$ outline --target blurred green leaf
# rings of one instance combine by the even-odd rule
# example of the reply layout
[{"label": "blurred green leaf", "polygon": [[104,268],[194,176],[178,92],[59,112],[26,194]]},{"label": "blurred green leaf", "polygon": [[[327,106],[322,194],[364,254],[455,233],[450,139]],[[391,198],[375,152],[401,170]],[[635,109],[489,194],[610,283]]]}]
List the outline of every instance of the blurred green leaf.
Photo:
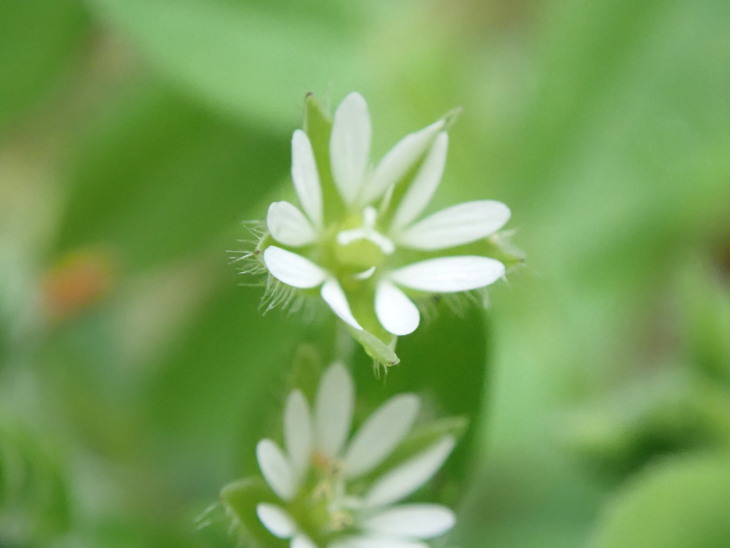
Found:
[{"label": "blurred green leaf", "polygon": [[384,401],[388,396],[403,392],[417,392],[423,396],[429,419],[452,417],[466,419],[468,427],[442,471],[446,496],[455,499],[471,469],[478,445],[474,443],[482,425],[489,374],[489,338],[483,312],[476,306],[471,306],[457,314],[443,302],[435,307],[434,320],[422,326],[413,334],[399,339],[398,350],[401,362],[378,375],[364,353],[360,353],[353,372],[358,386],[358,397],[371,404]]},{"label": "blurred green leaf", "polygon": [[[184,329],[176,345],[160,363],[149,365],[155,367],[145,394],[147,425],[155,447],[163,456],[167,456],[168,478],[181,489],[197,492],[208,489],[217,482],[217,487],[234,477],[255,473],[258,469],[255,458],[255,446],[261,438],[281,430],[280,416],[287,391],[286,374],[292,363],[297,346],[301,343],[305,327],[298,322],[288,321],[280,309],[263,316],[258,306],[264,289],[238,287],[232,275]],[[192,465],[201,467],[196,477],[186,475]],[[169,451],[174,446],[180,451],[170,459]]]},{"label": "blurred green leaf", "polygon": [[[138,269],[162,263],[206,246],[211,238],[232,227],[255,209],[258,199],[282,180],[289,163],[287,145],[278,136],[248,129],[213,117],[205,110],[181,98],[165,87],[152,84],[125,93],[117,105],[86,135],[69,177],[72,188],[58,244],[62,251],[88,245],[101,246],[114,257],[118,256],[125,268]],[[219,245],[235,247],[235,242],[223,242]],[[250,236],[241,228],[240,237]]]},{"label": "blurred green leaf", "polygon": [[0,5],[0,89],[0,127],[13,119],[51,88],[54,81],[70,63],[87,34],[87,14],[78,0],[55,0],[51,2],[40,0],[1,0]]},{"label": "blurred green leaf", "polygon": [[711,378],[719,380],[726,385],[730,385],[730,315],[730,290],[727,283],[726,275],[722,270],[725,265],[719,265],[714,268],[693,253],[692,259],[685,261],[684,269],[680,272],[679,289],[687,313],[683,315],[685,322],[684,328],[689,340],[690,351],[699,368]]},{"label": "blurred green leaf", "polygon": [[58,450],[43,440],[37,439],[38,434],[2,424],[0,428],[0,546],[46,546],[67,531],[71,524],[71,510],[69,488],[61,460],[54,452]]},{"label": "blurred green leaf", "polygon": [[666,461],[635,478],[627,488],[615,499],[598,526],[592,546],[599,548],[639,547],[644,548],[718,548],[730,545],[730,521],[727,514],[730,497],[730,455],[721,453],[714,455],[700,455]]},{"label": "blurred green leaf", "polygon": [[353,82],[359,76],[354,56],[356,42],[355,38],[364,12],[348,2],[239,2],[228,0],[90,0],[109,22],[127,34],[156,67],[183,88],[207,101],[211,105],[237,117],[289,130],[300,113],[301,97],[308,91],[327,92],[336,74],[337,82]]}]

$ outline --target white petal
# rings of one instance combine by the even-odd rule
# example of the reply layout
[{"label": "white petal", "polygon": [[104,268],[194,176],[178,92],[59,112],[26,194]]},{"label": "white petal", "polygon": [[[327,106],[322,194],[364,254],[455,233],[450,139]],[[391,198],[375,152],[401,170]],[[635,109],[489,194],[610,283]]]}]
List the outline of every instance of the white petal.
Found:
[{"label": "white petal", "polygon": [[391,226],[393,231],[398,231],[419,216],[423,210],[430,201],[438,186],[444,170],[448,145],[448,136],[445,132],[441,132],[434,141],[423,164],[414,178],[397,209]]},{"label": "white petal", "polygon": [[510,210],[505,204],[495,201],[484,200],[463,203],[437,212],[414,224],[395,236],[398,243],[405,247],[422,250],[437,250],[473,242],[494,233],[506,223],[510,216]]},{"label": "white petal", "polygon": [[316,398],[314,418],[317,448],[330,458],[338,457],[347,437],[351,424],[354,402],[354,390],[352,378],[343,364],[336,363],[328,368],[320,382]]},{"label": "white petal", "polygon": [[321,295],[323,299],[328,304],[338,317],[353,327],[359,330],[363,329],[352,314],[345,294],[338,282],[330,277],[323,285],[321,291]]},{"label": "white petal", "polygon": [[384,537],[368,536],[358,536],[344,539],[330,544],[327,548],[429,548],[426,544],[418,541],[402,540]]},{"label": "white petal", "polygon": [[311,454],[312,440],[312,431],[310,414],[306,400],[300,390],[296,390],[290,394],[287,401],[284,418],[284,435],[286,448],[292,465],[300,482],[307,469]]},{"label": "white petal", "polygon": [[385,510],[370,518],[363,523],[363,528],[369,532],[390,536],[419,539],[426,539],[441,535],[453,527],[456,520],[454,513],[449,509],[443,506],[435,504],[414,504],[393,507]]},{"label": "white petal", "polygon": [[367,105],[363,97],[357,93],[350,93],[342,102],[335,112],[330,142],[330,159],[333,177],[336,185],[342,197],[347,204],[352,204],[356,198],[362,185],[367,167],[369,155],[371,136],[371,125]]},{"label": "white petal", "polygon": [[392,185],[398,182],[417,162],[431,144],[434,136],[444,126],[444,121],[440,120],[417,132],[411,133],[402,139],[385,155],[378,165],[367,187],[363,189],[363,203],[371,203],[376,199]]},{"label": "white petal", "polygon": [[292,136],[292,167],[291,172],[293,181],[301,206],[316,228],[320,228],[322,224],[322,198],[321,185],[314,155],[310,140],[305,132],[297,129]]},{"label": "white petal", "polygon": [[257,446],[257,459],[262,473],[266,481],[275,493],[284,500],[292,500],[297,488],[295,477],[292,468],[280,448],[272,441],[268,439],[264,439],[259,442]]},{"label": "white petal", "polygon": [[264,252],[264,261],[267,268],[272,275],[285,284],[298,288],[313,288],[323,283],[327,277],[326,271],[306,258],[300,255],[275,246],[270,246]]},{"label": "white petal", "polygon": [[317,548],[316,544],[310,539],[306,536],[300,533],[295,536],[292,540],[291,545],[290,543],[290,548]]},{"label": "white petal", "polygon": [[415,304],[399,289],[392,284],[386,281],[382,281],[377,284],[375,299],[375,309],[378,320],[387,331],[398,336],[410,334],[418,327],[420,319],[420,314]]},{"label": "white petal", "polygon": [[456,256],[431,259],[415,263],[390,273],[389,278],[401,285],[414,289],[432,292],[443,293],[465,291],[487,286],[502,277],[505,272],[505,267],[501,262],[490,258],[474,256]]},{"label": "white petal", "polygon": [[366,473],[382,462],[400,443],[412,427],[418,413],[420,400],[415,394],[401,394],[391,398],[374,412],[361,427],[350,444],[344,459],[345,467],[345,474],[350,478],[354,478]]},{"label": "white petal", "polygon": [[274,535],[280,538],[290,538],[295,532],[296,526],[290,516],[281,508],[272,504],[262,503],[257,505],[256,510],[258,517],[265,527]]},{"label": "white petal", "polygon": [[274,239],[283,244],[295,247],[299,247],[311,244],[316,240],[316,233],[311,224],[300,210],[289,202],[283,201],[279,201],[271,204],[268,210],[267,219],[267,226],[269,231]]},{"label": "white petal", "polygon": [[394,469],[379,479],[365,496],[365,505],[369,507],[379,507],[395,502],[407,496],[424,484],[439,469],[454,447],[455,442],[454,438],[449,436],[444,438],[427,449]]}]

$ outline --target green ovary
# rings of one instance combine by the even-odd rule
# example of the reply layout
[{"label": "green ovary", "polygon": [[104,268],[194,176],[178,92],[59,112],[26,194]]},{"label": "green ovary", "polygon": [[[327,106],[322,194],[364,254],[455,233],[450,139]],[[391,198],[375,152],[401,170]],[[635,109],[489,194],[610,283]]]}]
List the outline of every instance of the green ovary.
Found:
[{"label": "green ovary", "polygon": [[367,239],[360,239],[344,245],[337,243],[334,244],[334,258],[340,270],[360,272],[365,271],[373,267],[379,267],[385,260],[385,255],[378,245]]}]

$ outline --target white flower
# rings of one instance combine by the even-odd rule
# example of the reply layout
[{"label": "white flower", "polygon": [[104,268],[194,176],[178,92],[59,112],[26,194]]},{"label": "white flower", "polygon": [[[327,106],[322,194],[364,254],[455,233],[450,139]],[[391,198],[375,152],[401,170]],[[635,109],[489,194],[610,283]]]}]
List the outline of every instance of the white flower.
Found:
[{"label": "white flower", "polygon": [[291,548],[366,548],[374,547],[411,548],[425,547],[421,540],[441,535],[453,526],[455,518],[451,510],[438,504],[394,504],[420,487],[440,468],[455,444],[454,438],[447,435],[395,467],[383,473],[363,489],[353,493],[351,486],[381,464],[403,440],[414,424],[421,401],[415,394],[400,394],[391,398],[372,414],[348,443],[354,404],[354,391],[352,379],[344,365],[334,364],[325,373],[320,383],[312,413],[303,394],[298,390],[289,394],[284,417],[284,451],[273,440],[265,439],[257,445],[257,457],[262,474],[270,487],[281,500],[281,504],[262,503],[257,506],[258,517],[267,529],[277,537],[291,539]]},{"label": "white flower", "polygon": [[[424,294],[464,292],[487,286],[505,275],[505,266],[499,260],[473,254],[454,254],[450,249],[477,241],[493,234],[507,222],[511,212],[503,203],[487,200],[473,201],[453,206],[419,219],[438,187],[444,168],[448,144],[444,120],[440,120],[417,132],[408,135],[395,145],[373,169],[369,164],[371,133],[370,118],[365,100],[358,93],[351,93],[340,104],[334,116],[329,149],[331,174],[320,172],[309,137],[303,130],[294,131],[292,142],[292,178],[301,209],[286,201],[271,203],[267,217],[268,230],[275,243],[263,249],[263,260],[269,272],[281,282],[295,288],[309,290],[319,288],[321,296],[338,316],[355,329],[362,329],[369,316],[363,306],[373,307],[379,325],[392,335],[406,335],[415,330],[420,322],[419,310],[410,298]],[[323,191],[325,180],[333,187],[329,193]],[[403,180],[412,173],[407,185]]]}]

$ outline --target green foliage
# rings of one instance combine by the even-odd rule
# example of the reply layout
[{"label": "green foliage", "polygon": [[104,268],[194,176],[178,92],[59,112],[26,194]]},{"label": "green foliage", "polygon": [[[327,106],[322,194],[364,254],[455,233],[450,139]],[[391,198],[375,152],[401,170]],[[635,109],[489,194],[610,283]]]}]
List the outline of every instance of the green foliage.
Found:
[{"label": "green foliage", "polygon": [[730,456],[724,453],[716,455],[701,455],[664,462],[649,470],[633,481],[610,505],[595,534],[594,548],[609,548],[631,546],[641,546],[647,548],[713,548],[727,545],[730,541],[730,523],[727,518],[727,502],[730,498]]},{"label": "green foliage", "polygon": [[349,83],[356,74],[353,61],[356,49],[351,35],[357,31],[358,14],[349,3],[312,1],[297,4],[216,0],[203,2],[159,0],[92,0],[91,4],[110,22],[131,35],[137,45],[159,70],[186,91],[226,113],[247,121],[252,120],[263,126],[274,125],[277,129],[290,128],[297,116],[302,95],[307,91],[325,91],[335,73]]},{"label": "green foliage", "polygon": [[70,524],[69,495],[62,464],[49,447],[41,445],[32,434],[16,427],[0,425],[0,546],[42,546],[68,531]]},{"label": "green foliage", "polygon": [[[730,60],[729,5],[726,0],[582,2],[398,2],[185,0],[4,0],[0,2],[0,436],[0,546],[234,547],[227,516],[212,511],[197,533],[194,519],[218,499],[221,485],[258,474],[254,445],[262,437],[281,430],[282,406],[289,389],[339,357],[353,364],[360,401],[356,424],[392,393],[415,390],[425,398],[426,418],[458,417],[438,428],[468,429],[429,493],[461,510],[453,541],[466,548],[612,546],[713,548],[730,545],[727,527],[730,363],[728,235],[730,231]],[[433,318],[394,348],[368,340],[369,357],[321,306],[288,312],[259,310],[265,278],[237,273],[238,259],[255,244],[240,221],[264,218],[267,204],[289,194],[289,138],[302,119],[318,150],[327,150],[329,120],[308,93],[333,106],[350,90],[361,90],[373,108],[374,158],[410,129],[422,127],[456,105],[464,112],[450,131],[449,160],[433,209],[472,199],[498,199],[511,206],[514,244],[527,251],[528,263],[503,241],[490,249],[515,268],[490,291],[491,307],[485,316],[473,303],[433,302]],[[262,486],[250,481],[224,491],[222,500],[270,545],[245,498]],[[374,374],[373,359],[400,363]]]},{"label": "green foliage", "polygon": [[[243,126],[212,116],[205,110],[170,91],[166,86],[146,82],[123,94],[116,103],[89,131],[69,173],[71,189],[65,222],[60,229],[59,246],[62,251],[95,244],[103,246],[131,269],[149,268],[189,254],[210,244],[211,240],[241,220],[241,216],[258,214],[258,201],[282,179],[287,169],[286,144],[277,135],[259,131],[255,133]],[[235,242],[221,241],[221,245],[235,246]]]},{"label": "green foliage", "polygon": [[58,86],[57,80],[67,71],[88,32],[87,14],[82,3],[77,0],[60,0],[52,2],[33,0],[22,2],[3,0],[0,4],[0,82],[4,82],[0,89],[0,128],[15,119],[38,99]]}]

